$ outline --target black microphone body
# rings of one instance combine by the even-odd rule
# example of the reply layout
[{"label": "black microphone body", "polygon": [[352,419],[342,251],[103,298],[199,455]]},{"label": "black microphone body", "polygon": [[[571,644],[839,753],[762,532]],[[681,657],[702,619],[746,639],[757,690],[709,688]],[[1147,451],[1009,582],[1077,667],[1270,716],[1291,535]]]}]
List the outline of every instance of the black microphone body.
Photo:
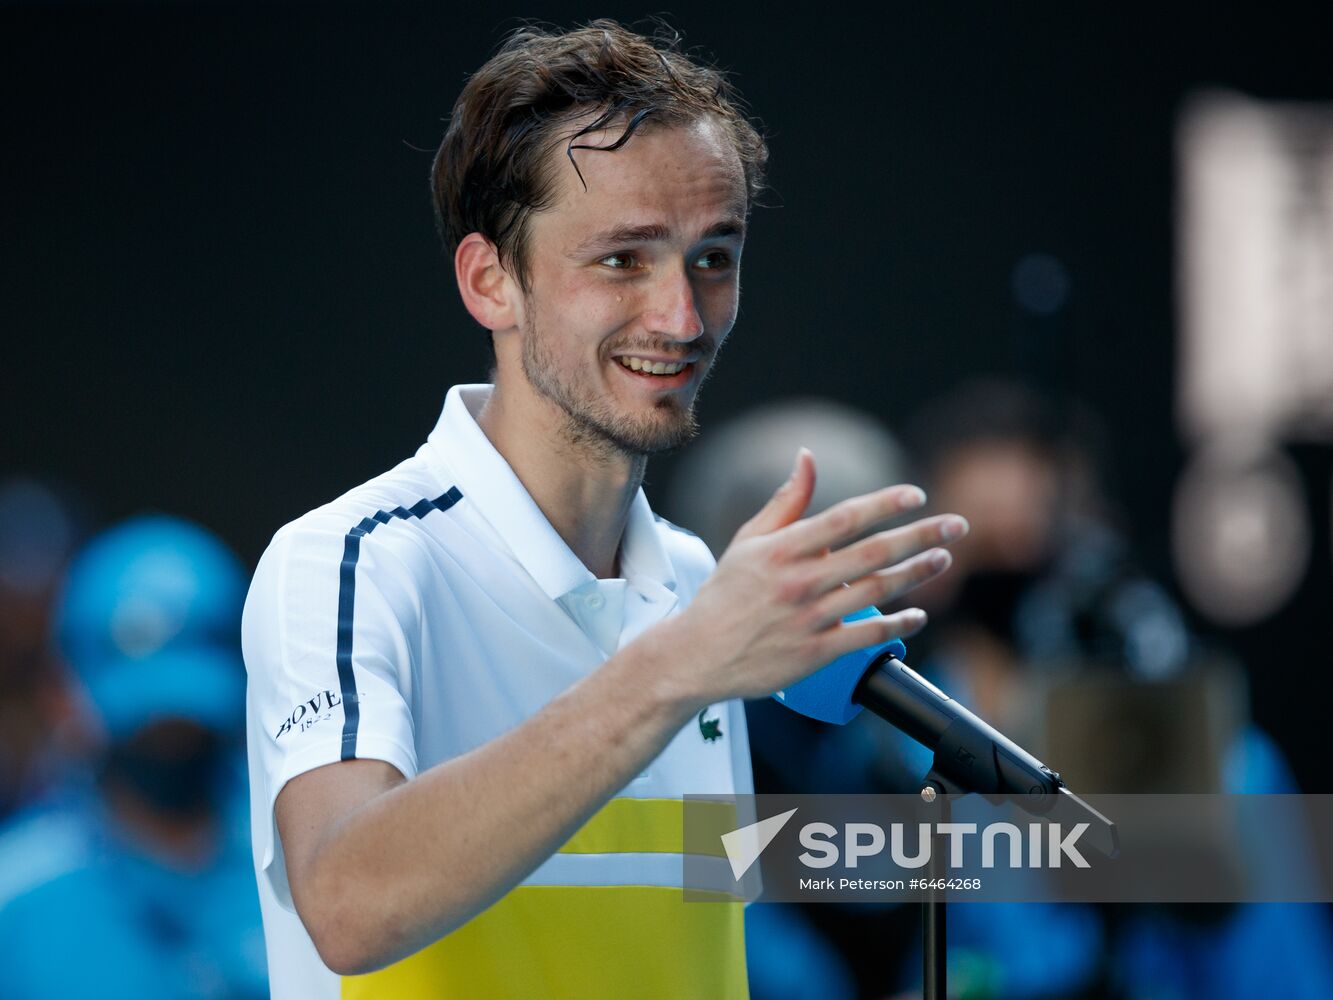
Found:
[{"label": "black microphone body", "polygon": [[[1029,813],[1046,816],[1050,821],[1088,823],[1094,845],[1110,858],[1118,854],[1118,835],[1112,822],[1069,790],[1061,776],[900,661],[907,648],[897,639],[885,644],[848,653],[772,696],[790,709],[815,720],[844,725],[866,708],[933,752],[933,765],[923,782],[922,794],[943,793],[962,795],[975,792],[993,801],[1008,796]],[[872,607],[847,617],[851,621],[880,614]]]},{"label": "black microphone body", "polygon": [[942,779],[940,790],[961,793],[974,791],[984,795],[1020,794],[1030,796],[1026,806],[1039,812],[1043,799],[1053,802],[1061,784],[1059,775],[896,658],[890,651],[874,659],[855,691],[852,699],[936,753],[931,778]]},{"label": "black microphone body", "polygon": [[1070,825],[1086,823],[1090,843],[1107,858],[1119,855],[1118,834],[1114,823],[1074,793],[1055,772],[899,660],[893,648],[878,652],[855,688],[851,699],[934,752],[932,768],[923,781],[924,787],[943,793],[964,794],[975,792],[995,802],[1008,795],[1027,812]]}]

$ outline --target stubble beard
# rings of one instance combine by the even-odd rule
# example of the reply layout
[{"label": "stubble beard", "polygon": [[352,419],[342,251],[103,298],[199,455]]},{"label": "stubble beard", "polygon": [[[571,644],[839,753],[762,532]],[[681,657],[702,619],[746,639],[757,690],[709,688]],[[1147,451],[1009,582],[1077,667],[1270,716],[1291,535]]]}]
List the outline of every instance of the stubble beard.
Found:
[{"label": "stubble beard", "polygon": [[534,389],[561,409],[565,418],[562,433],[572,445],[609,457],[614,455],[641,457],[673,450],[695,438],[699,430],[693,404],[683,405],[678,399],[668,396],[657,401],[652,414],[638,417],[615,412],[604,397],[561,377],[552,352],[538,325],[533,304],[529,303],[527,328],[523,334],[522,365],[525,377]]}]

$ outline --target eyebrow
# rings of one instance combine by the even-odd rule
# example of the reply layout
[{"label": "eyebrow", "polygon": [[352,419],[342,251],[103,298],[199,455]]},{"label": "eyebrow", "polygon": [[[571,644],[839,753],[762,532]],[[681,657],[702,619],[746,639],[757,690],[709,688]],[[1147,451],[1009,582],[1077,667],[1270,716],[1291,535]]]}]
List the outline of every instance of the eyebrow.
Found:
[{"label": "eyebrow", "polygon": [[[672,234],[668,226],[657,223],[638,225],[622,225],[596,234],[578,245],[569,255],[573,258],[582,258],[597,250],[610,250],[622,246],[668,240]],[[740,217],[730,217],[715,224],[703,233],[698,242],[743,236],[745,232],[745,223]]]}]

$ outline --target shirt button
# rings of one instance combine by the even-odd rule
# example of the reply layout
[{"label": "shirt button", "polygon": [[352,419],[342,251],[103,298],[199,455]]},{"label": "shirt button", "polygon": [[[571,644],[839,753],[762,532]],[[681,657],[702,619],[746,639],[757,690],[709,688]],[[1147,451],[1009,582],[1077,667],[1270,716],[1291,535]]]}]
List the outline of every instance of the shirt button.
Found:
[{"label": "shirt button", "polygon": [[593,593],[587,599],[587,606],[594,611],[599,610],[604,606],[605,600],[602,595],[598,593]]}]

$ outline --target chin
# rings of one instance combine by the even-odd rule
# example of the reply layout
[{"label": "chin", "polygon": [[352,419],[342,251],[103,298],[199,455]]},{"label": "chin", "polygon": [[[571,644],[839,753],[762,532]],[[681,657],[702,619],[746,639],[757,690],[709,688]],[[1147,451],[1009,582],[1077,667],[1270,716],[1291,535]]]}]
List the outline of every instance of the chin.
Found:
[{"label": "chin", "polygon": [[[671,451],[684,445],[698,435],[698,425],[691,410],[683,410],[675,405],[665,407],[658,405],[653,415],[636,417],[626,414],[608,421],[583,422],[583,430],[600,438],[616,450],[628,454],[645,456]],[[661,413],[668,408],[670,413]]]}]

